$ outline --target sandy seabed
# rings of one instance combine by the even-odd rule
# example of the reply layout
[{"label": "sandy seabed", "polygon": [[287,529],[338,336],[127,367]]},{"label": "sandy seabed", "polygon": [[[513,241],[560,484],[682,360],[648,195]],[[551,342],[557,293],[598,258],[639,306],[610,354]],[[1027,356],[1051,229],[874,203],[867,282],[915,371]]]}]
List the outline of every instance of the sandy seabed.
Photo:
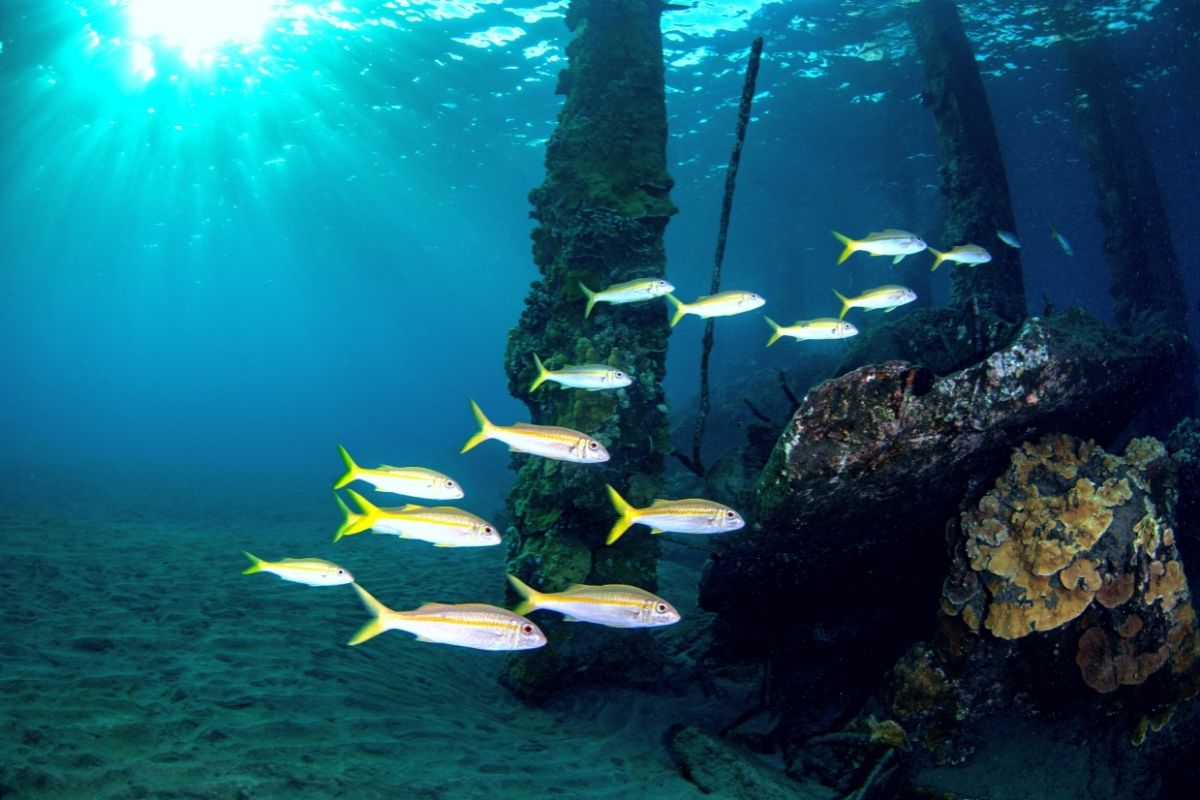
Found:
[{"label": "sandy seabed", "polygon": [[[504,548],[441,549],[388,536],[364,535],[330,543],[338,515],[332,504],[291,508],[246,495],[227,497],[207,508],[115,491],[36,501],[8,490],[0,495],[0,610],[0,798],[491,798],[507,796],[527,798],[697,798],[702,794],[676,772],[660,739],[668,726],[677,722],[716,726],[728,721],[743,697],[704,697],[695,683],[664,685],[658,694],[610,687],[562,693],[543,707],[525,706],[497,683],[506,655],[418,642],[394,631],[352,649],[343,643],[368,619],[350,586],[311,588],[262,574],[243,576],[243,548],[265,559],[315,555],[350,568],[361,584],[394,609],[412,608],[425,601],[502,603]],[[682,624],[658,631],[610,631],[613,636],[672,637],[675,652],[693,649],[697,568],[668,558],[663,560],[661,590],[686,616]]]}]

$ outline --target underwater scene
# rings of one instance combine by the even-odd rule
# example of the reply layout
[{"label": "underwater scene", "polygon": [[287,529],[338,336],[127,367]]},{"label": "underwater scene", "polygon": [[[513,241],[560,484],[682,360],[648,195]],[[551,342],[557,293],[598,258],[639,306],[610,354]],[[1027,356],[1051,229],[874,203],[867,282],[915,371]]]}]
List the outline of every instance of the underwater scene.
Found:
[{"label": "underwater scene", "polygon": [[1200,573],[1200,208],[1193,196],[1200,179],[1200,5],[1185,0],[0,0],[0,652],[0,799],[159,798],[917,800],[1176,800],[1200,793],[1200,635],[1192,590]]}]

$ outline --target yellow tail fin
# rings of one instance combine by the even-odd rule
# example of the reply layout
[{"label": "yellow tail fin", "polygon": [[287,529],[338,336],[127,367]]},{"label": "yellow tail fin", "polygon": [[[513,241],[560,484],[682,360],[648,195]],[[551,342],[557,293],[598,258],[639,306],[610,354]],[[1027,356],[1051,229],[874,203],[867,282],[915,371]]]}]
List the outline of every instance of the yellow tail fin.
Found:
[{"label": "yellow tail fin", "polygon": [[357,479],[360,469],[343,446],[339,444],[338,449],[346,467],[346,471],[333,486],[335,490],[343,487]]},{"label": "yellow tail fin", "polygon": [[242,574],[246,575],[256,573],[262,570],[266,562],[246,551],[242,551],[245,556],[252,562],[250,566],[243,570]]},{"label": "yellow tail fin", "polygon": [[837,296],[842,303],[842,308],[839,315],[839,319],[843,318],[851,307],[851,301],[836,290],[833,290],[835,295]]},{"label": "yellow tail fin", "polygon": [[929,252],[935,255],[935,260],[929,270],[933,271],[937,270],[945,258],[947,254],[944,252],[939,251],[931,247],[927,247]]},{"label": "yellow tail fin", "polygon": [[472,399],[470,404],[477,423],[481,427],[479,431],[469,438],[459,452],[464,453],[470,450],[490,437],[493,426],[483,413],[477,403]]},{"label": "yellow tail fin", "polygon": [[363,532],[373,527],[380,517],[380,509],[369,502],[361,495],[353,490],[347,490],[347,492],[359,507],[361,513],[355,513],[342,501],[341,497],[335,494],[335,499],[344,516],[344,521],[335,534],[333,541],[337,542],[342,537]]},{"label": "yellow tail fin", "polygon": [[686,305],[680,301],[671,293],[667,293],[666,297],[675,309],[674,314],[670,322],[671,327],[674,327],[683,317],[686,313]]},{"label": "yellow tail fin", "polygon": [[596,294],[580,281],[579,286],[587,298],[587,304],[585,310],[585,318],[588,318],[596,302]]},{"label": "yellow tail fin", "polygon": [[611,545],[621,537],[629,527],[637,522],[638,510],[632,506],[610,485],[606,485],[607,492],[616,510],[620,516],[611,529],[606,541],[606,545]]},{"label": "yellow tail fin", "polygon": [[386,631],[386,617],[394,612],[376,599],[364,589],[356,583],[351,583],[366,608],[373,617],[346,643],[351,646],[357,645]]},{"label": "yellow tail fin", "polygon": [[780,332],[781,326],[770,318],[764,316],[764,318],[771,327],[773,332],[766,345],[768,347],[774,344],[781,336]]},{"label": "yellow tail fin", "polygon": [[508,574],[507,577],[514,589],[522,599],[521,603],[513,609],[514,613],[521,615],[527,614],[538,607],[538,601],[541,597],[541,594],[523,582],[513,574]]},{"label": "yellow tail fin", "polygon": [[538,371],[538,375],[532,383],[529,389],[531,393],[535,390],[549,377],[549,373],[536,353],[533,356],[536,367]]},{"label": "yellow tail fin", "polygon": [[836,263],[839,265],[846,261],[857,249],[859,242],[848,237],[836,231],[831,231],[832,234],[845,246]]}]

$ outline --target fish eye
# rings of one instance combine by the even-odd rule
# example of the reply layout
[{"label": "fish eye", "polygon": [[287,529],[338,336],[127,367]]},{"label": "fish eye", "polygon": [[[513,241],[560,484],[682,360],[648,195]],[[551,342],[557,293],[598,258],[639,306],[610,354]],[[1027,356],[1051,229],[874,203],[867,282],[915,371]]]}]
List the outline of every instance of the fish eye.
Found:
[{"label": "fish eye", "polygon": [[616,371],[615,373],[615,377],[619,379],[621,379],[626,377],[624,373],[620,371]]},{"label": "fish eye", "polygon": [[598,443],[595,441],[590,441],[588,444],[588,448],[594,450],[598,447]]},{"label": "fish eye", "polygon": [[726,513],[726,517],[730,519],[733,519],[737,517],[736,512],[732,511],[733,510],[728,510]]},{"label": "fish eye", "polygon": [[445,485],[450,488],[454,488],[454,481],[452,480],[446,480]]},{"label": "fish eye", "polygon": [[490,534],[494,532],[494,529],[490,526],[484,526],[483,529],[484,533]]},{"label": "fish eye", "polygon": [[339,568],[337,571],[337,574],[340,575],[344,575],[345,573],[344,569]]},{"label": "fish eye", "polygon": [[522,633],[527,634],[532,634],[534,630],[532,624],[526,624],[522,625],[521,629]]},{"label": "fish eye", "polygon": [[668,609],[666,603],[659,603],[656,607],[656,611],[661,614],[666,613]]}]

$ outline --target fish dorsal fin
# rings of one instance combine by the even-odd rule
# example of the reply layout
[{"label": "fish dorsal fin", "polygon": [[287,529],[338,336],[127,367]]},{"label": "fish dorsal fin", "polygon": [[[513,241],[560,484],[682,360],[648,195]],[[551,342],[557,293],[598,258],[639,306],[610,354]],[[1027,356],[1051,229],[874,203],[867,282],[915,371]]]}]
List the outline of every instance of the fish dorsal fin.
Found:
[{"label": "fish dorsal fin", "polygon": [[444,611],[453,607],[449,604],[433,602],[426,602],[419,606],[413,613],[435,613]]},{"label": "fish dorsal fin", "polygon": [[403,512],[408,512],[420,510],[424,510],[426,507],[416,504],[407,504],[396,510]]},{"label": "fish dorsal fin", "polygon": [[530,423],[522,422],[517,422],[512,425],[511,428],[524,429],[529,429],[536,428],[542,426],[537,426]]},{"label": "fish dorsal fin", "polygon": [[592,587],[586,585],[577,583],[573,583],[568,586],[564,591],[570,591],[585,590]]},{"label": "fish dorsal fin", "polygon": [[672,502],[667,499],[661,498],[653,498],[651,505],[670,502]]},{"label": "fish dorsal fin", "polygon": [[382,469],[390,470],[400,470],[405,468],[392,465],[388,464],[379,464],[376,469],[384,470]]}]

